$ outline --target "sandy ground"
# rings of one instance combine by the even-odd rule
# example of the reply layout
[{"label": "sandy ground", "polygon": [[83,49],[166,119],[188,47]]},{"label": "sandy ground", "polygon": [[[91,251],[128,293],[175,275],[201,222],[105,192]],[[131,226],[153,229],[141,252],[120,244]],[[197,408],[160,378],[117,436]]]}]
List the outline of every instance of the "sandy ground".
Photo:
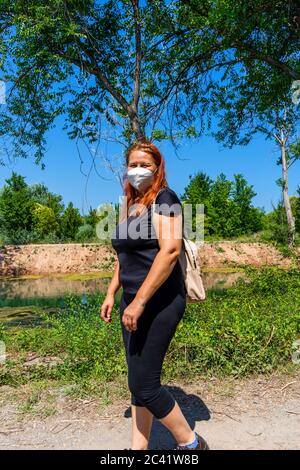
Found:
[{"label": "sandy ground", "polygon": [[[240,380],[232,379],[221,381],[217,379],[201,380],[192,384],[171,384],[167,386],[179,403],[192,428],[204,436],[212,449],[300,449],[300,370],[291,374],[275,374]],[[21,413],[15,403],[3,398],[10,393],[9,387],[3,387],[2,402],[0,406],[0,449],[122,449],[130,447],[131,415],[129,398],[117,399],[114,404],[100,406],[96,399],[72,399],[59,392],[56,401],[56,413],[47,417],[42,417],[37,413]],[[151,435],[149,449],[172,449],[175,443],[172,434],[158,421],[154,419]]]},{"label": "sandy ground", "polygon": [[[67,244],[14,245],[0,246],[0,276],[45,275],[59,273],[81,273],[105,271],[113,271],[116,260],[116,253],[110,245],[82,244],[71,243]],[[233,267],[247,265],[259,266],[268,265],[274,265],[284,267],[290,267],[292,262],[290,258],[285,257],[273,246],[258,242],[250,243],[229,241],[205,243],[199,247],[199,263],[202,268],[216,268]],[[300,248],[296,248],[296,254],[300,260]]]}]

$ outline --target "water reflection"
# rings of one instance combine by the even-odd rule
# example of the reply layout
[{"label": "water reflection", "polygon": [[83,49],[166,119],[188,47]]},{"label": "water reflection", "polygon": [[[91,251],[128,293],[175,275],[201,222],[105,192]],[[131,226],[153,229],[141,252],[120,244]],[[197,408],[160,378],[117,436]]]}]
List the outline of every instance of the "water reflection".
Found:
[{"label": "water reflection", "polygon": [[59,277],[42,277],[35,279],[22,279],[0,280],[0,302],[5,299],[24,298],[41,298],[58,297],[63,296],[67,293],[86,294],[90,294],[98,290],[103,291],[104,292],[111,278],[87,279],[80,279],[78,280],[66,279]]},{"label": "water reflection", "polygon": [[[82,304],[87,304],[87,295],[101,292],[105,293],[110,282],[110,278],[75,279],[67,279],[60,277],[43,277],[35,279],[4,279],[0,280],[0,322],[8,322],[10,326],[18,325],[22,326],[26,326],[30,325],[34,326],[40,323],[40,315],[41,311],[54,312],[60,307],[64,307],[64,297],[68,294],[72,294],[81,297]],[[238,278],[245,277],[244,272],[203,272],[203,281],[206,289],[210,289],[215,288],[220,289],[227,288],[234,284]]]}]

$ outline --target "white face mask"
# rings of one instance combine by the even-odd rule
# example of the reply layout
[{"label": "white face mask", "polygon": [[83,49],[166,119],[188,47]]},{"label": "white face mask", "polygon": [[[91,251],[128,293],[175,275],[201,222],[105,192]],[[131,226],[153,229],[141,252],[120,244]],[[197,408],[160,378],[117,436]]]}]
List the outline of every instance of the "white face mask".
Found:
[{"label": "white face mask", "polygon": [[127,176],[129,181],[132,186],[139,190],[144,189],[151,184],[152,180],[153,180],[154,174],[157,170],[154,172],[146,168],[139,167],[135,167],[127,171]]}]

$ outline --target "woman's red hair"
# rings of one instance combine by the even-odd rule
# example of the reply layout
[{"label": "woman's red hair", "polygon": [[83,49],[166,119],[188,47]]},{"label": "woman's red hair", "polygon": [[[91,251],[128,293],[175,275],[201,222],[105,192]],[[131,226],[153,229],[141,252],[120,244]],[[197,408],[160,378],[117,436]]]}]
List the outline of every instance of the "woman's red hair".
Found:
[{"label": "woman's red hair", "polygon": [[[149,187],[142,196],[139,196],[138,192],[129,182],[127,176],[127,167],[123,177],[124,194],[127,198],[127,213],[125,217],[128,217],[128,209],[134,204],[141,204],[147,207],[153,202],[158,191],[163,187],[169,187],[166,179],[165,162],[164,158],[158,148],[149,140],[143,139],[132,144],[127,150],[125,156],[126,166],[128,166],[130,154],[135,150],[140,150],[149,154],[152,156],[157,166],[157,170],[154,176],[153,181]],[[138,210],[136,214],[139,214]]]}]

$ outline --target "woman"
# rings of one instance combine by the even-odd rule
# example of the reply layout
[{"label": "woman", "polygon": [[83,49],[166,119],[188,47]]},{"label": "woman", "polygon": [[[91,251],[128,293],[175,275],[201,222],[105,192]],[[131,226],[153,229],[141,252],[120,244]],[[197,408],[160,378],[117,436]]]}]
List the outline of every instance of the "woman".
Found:
[{"label": "woman", "polygon": [[[124,190],[127,202],[121,221],[117,226],[111,241],[118,258],[113,276],[101,309],[101,319],[110,323],[115,294],[122,285],[122,293],[119,311],[128,368],[128,383],[131,394],[132,420],[132,439],[131,450],[142,450],[148,448],[153,416],[168,428],[178,443],[174,449],[192,449],[207,450],[208,446],[205,440],[190,428],[178,404],[168,390],[161,385],[160,378],[163,361],[171,340],[184,313],[186,305],[186,292],[181,269],[178,258],[182,245],[182,209],[180,201],[175,192],[169,188],[166,180],[164,159],[155,145],[145,140],[133,144],[128,150],[126,156],[127,170],[125,176]],[[151,205],[159,191],[153,211]]]}]

